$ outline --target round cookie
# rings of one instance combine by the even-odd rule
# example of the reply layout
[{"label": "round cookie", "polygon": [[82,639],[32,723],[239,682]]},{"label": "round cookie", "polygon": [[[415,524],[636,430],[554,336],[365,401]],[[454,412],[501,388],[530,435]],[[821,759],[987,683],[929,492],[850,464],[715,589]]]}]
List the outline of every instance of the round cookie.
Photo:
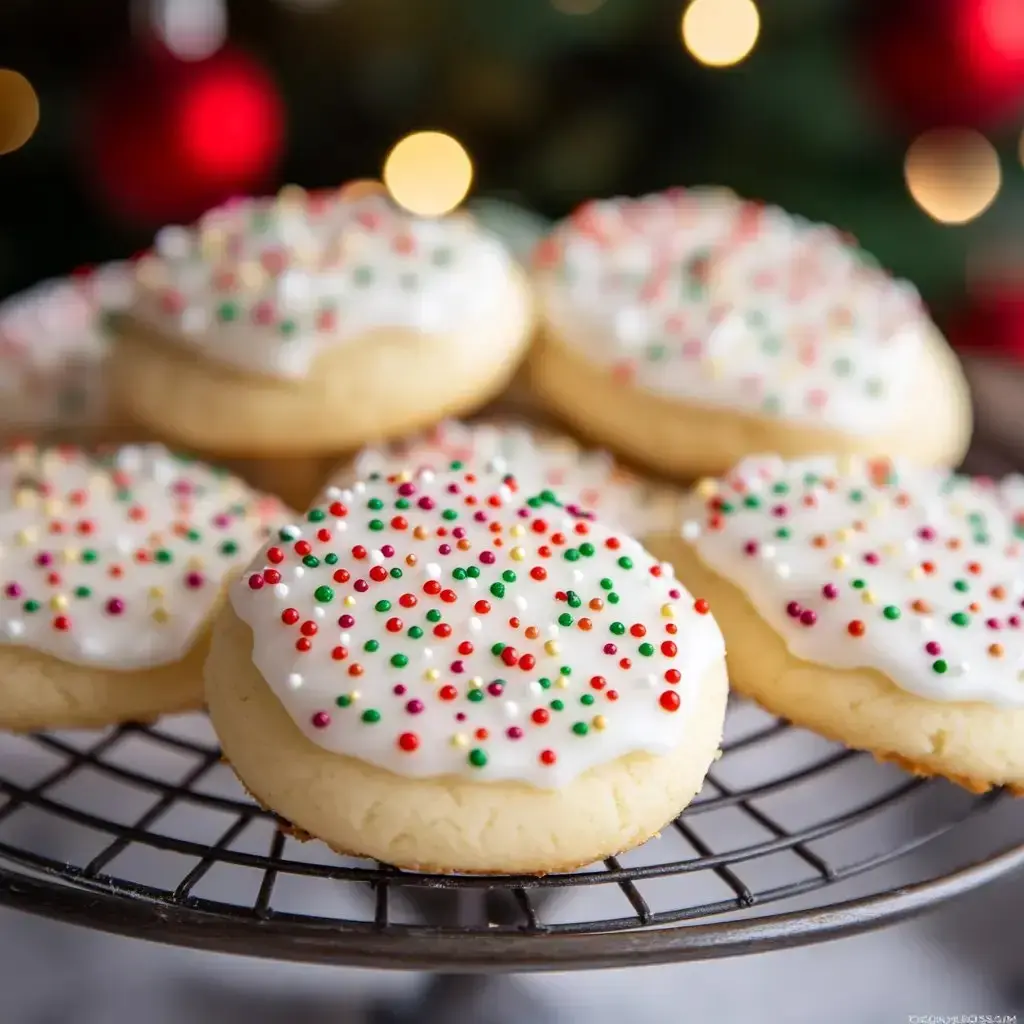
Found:
[{"label": "round cookie", "polygon": [[822,453],[908,456],[923,464],[954,465],[961,459],[972,429],[967,387],[955,357],[923,310],[913,287],[890,278],[834,228],[808,223],[777,208],[745,202],[723,189],[694,189],[644,197],[588,203],[562,222],[537,250],[535,277],[543,336],[530,361],[534,384],[545,403],[585,434],[663,472],[686,477],[722,473],[747,455],[769,450],[790,457]]},{"label": "round cookie", "polygon": [[341,851],[415,869],[484,873],[565,871],[642,843],[676,815],[699,789],[721,739],[727,691],[722,637],[703,600],[695,600],[637,542],[560,503],[551,491],[528,495],[507,472],[459,470],[401,475],[327,490],[300,526],[285,527],[230,590],[230,603],[216,624],[206,672],[208,709],[228,760],[253,796],[301,830]]},{"label": "round cookie", "polygon": [[366,448],[354,459],[349,476],[362,481],[374,475],[391,475],[401,471],[446,470],[453,462],[504,468],[514,474],[522,492],[536,493],[547,488],[556,492],[564,502],[593,511],[604,524],[622,530],[638,538],[670,529],[677,518],[678,492],[639,477],[617,463],[607,452],[582,449],[571,438],[515,422],[487,422],[469,423],[449,419],[421,434],[386,447]]},{"label": "round cookie", "polygon": [[252,492],[238,480],[204,465],[177,458],[158,446],[125,447],[95,458],[72,448],[41,449],[24,445],[0,457],[0,727],[21,731],[49,728],[91,727],[124,721],[151,720],[163,714],[202,706],[202,668],[208,646],[209,622],[221,600],[224,577],[247,561],[275,524],[289,515],[276,500]]},{"label": "round cookie", "polygon": [[26,435],[97,440],[109,440],[117,430],[107,395],[106,362],[109,341],[108,316],[126,307],[131,297],[131,274],[126,264],[108,264],[68,278],[47,281],[0,302],[0,435],[9,438]]},{"label": "round cookie", "polygon": [[979,792],[998,784],[1024,791],[1024,481],[1017,478],[1002,485],[886,460],[817,458],[787,462],[773,456],[746,460],[722,481],[704,481],[684,504],[684,524],[676,543],[657,545],[686,583],[710,598],[729,645],[728,665],[733,686],[780,716],[922,774],[939,774]]},{"label": "round cookie", "polygon": [[416,218],[393,207],[385,196],[360,192],[311,194],[292,188],[271,199],[240,200],[209,212],[192,228],[167,228],[159,235],[153,252],[138,263],[136,300],[119,328],[113,388],[134,418],[181,445],[226,456],[311,456],[335,454],[375,440],[392,438],[484,403],[506,385],[520,360],[532,331],[531,300],[524,275],[500,242],[463,212],[439,219]]}]

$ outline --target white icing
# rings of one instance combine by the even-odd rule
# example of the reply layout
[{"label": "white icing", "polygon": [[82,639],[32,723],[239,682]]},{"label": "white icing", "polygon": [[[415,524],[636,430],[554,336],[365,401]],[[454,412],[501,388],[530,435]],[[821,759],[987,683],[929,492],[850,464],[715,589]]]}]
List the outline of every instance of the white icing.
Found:
[{"label": "white icing", "polygon": [[538,286],[544,316],[558,338],[638,387],[674,398],[858,434],[876,431],[899,418],[931,325],[912,286],[889,278],[835,229],[792,216],[777,208],[745,202],[724,189],[693,189],[643,197],[588,203],[558,226],[537,252]]},{"label": "white icing", "polygon": [[50,280],[0,302],[0,421],[13,429],[62,428],[99,425],[108,414],[105,369],[109,337],[104,315],[125,309],[131,298],[131,275],[126,264],[108,264],[80,277]]},{"label": "white icing", "polygon": [[[327,490],[302,525],[262,552],[230,591],[231,606],[253,630],[253,662],[303,734],[321,747],[411,777],[453,776],[484,781],[512,778],[544,789],[562,786],[590,768],[640,750],[662,755],[690,741],[697,690],[710,667],[725,655],[722,636],[710,615],[698,613],[687,591],[635,541],[520,490],[515,479],[487,469],[422,473]],[[419,745],[411,752],[400,747],[404,733],[415,733]],[[679,697],[679,710],[666,710],[661,702],[668,691]],[[485,752],[486,765],[471,764],[474,749]],[[494,653],[495,642],[513,648],[516,654]],[[555,764],[541,763],[544,750],[555,751]],[[549,715],[546,725],[534,721],[538,709]],[[367,724],[362,716],[377,711],[381,720]],[[629,632],[635,623],[646,627],[643,637]],[[564,553],[592,544],[575,559]],[[585,736],[572,731],[577,722],[586,727]]]},{"label": "white icing", "polygon": [[[983,701],[1005,707],[1024,707],[1024,479],[1015,476],[999,484],[886,461],[822,458],[785,462],[775,456],[747,459],[722,482],[705,481],[684,503],[682,534],[711,569],[743,590],[760,614],[800,659],[837,668],[873,668],[907,692],[938,701]],[[847,625],[855,620],[864,624],[863,636],[851,636]],[[724,515],[716,509],[723,500],[728,507]]]},{"label": "white icing", "polygon": [[420,435],[385,448],[369,448],[360,453],[353,466],[353,477],[364,479],[374,474],[390,475],[404,470],[447,469],[454,460],[472,465],[497,465],[515,474],[522,492],[535,493],[547,488],[554,490],[565,503],[578,505],[596,513],[604,524],[639,536],[670,528],[675,519],[675,493],[656,487],[620,466],[608,452],[582,449],[569,437],[545,434],[529,426],[506,423],[465,423],[447,420]]},{"label": "white icing", "polygon": [[502,309],[511,286],[511,257],[495,237],[481,230],[467,213],[437,219],[419,218],[401,211],[380,194],[346,198],[344,193],[309,195],[293,188],[274,198],[239,200],[207,212],[193,228],[166,228],[158,235],[153,253],[139,263],[136,318],[204,356],[255,373],[285,378],[306,377],[319,353],[379,328],[404,328],[432,335],[467,329]]},{"label": "white icing", "polygon": [[276,499],[259,496],[240,481],[201,464],[176,458],[160,446],[124,447],[106,457],[93,458],[75,449],[38,449],[26,445],[0,457],[0,643],[16,643],[67,662],[124,670],[174,663],[187,653],[217,602],[223,580],[245,562],[268,533],[267,523],[280,521],[286,513]]}]

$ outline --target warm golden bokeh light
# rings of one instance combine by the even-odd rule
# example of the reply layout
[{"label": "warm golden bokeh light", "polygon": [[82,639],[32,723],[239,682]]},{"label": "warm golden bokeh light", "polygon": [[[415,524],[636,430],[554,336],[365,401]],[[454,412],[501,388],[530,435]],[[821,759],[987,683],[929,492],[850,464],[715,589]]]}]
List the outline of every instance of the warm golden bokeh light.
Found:
[{"label": "warm golden bokeh light", "polygon": [[24,76],[14,70],[0,69],[0,154],[10,153],[20,148],[30,139],[36,128],[39,120],[39,105],[38,98],[32,86]]},{"label": "warm golden bokeh light", "polygon": [[411,133],[399,141],[384,160],[383,180],[395,202],[411,212],[423,216],[438,216],[449,212],[462,202],[469,190],[473,175],[472,163],[464,147],[456,140],[447,134],[431,131]]},{"label": "warm golden bokeh light", "polygon": [[760,30],[760,15],[753,0],[691,0],[683,12],[681,29],[684,46],[698,62],[713,67],[725,67],[737,64],[749,55],[756,43]]},{"label": "warm golden bokeh light", "polygon": [[928,131],[916,138],[907,151],[904,170],[908,190],[920,207],[935,220],[947,224],[964,224],[980,215],[996,199],[1001,183],[1001,171],[997,152],[990,142],[978,132],[967,129],[950,128]]}]

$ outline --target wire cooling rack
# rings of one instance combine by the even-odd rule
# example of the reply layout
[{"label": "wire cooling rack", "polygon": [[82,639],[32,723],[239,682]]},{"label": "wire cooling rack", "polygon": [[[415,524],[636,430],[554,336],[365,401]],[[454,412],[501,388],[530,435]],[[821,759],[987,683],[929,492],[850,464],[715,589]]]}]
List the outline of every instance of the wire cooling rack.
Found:
[{"label": "wire cooling rack", "polygon": [[[580,872],[539,877],[472,877],[419,874],[337,856],[316,842],[301,843],[241,791],[200,715],[168,720],[155,727],[125,726],[100,734],[49,734],[9,738],[0,751],[0,903],[71,922],[179,945],[291,960],[466,972],[585,968],[697,959],[797,945],[861,931],[916,913],[1024,864],[1024,820],[1018,845],[991,854],[959,853],[959,864],[939,869],[921,852],[957,835],[970,839],[981,817],[1003,799],[998,791],[977,797],[943,783],[916,779],[779,722],[744,704],[731,706],[724,750],[699,797],[661,836],[638,849]],[[862,878],[879,880],[849,898],[849,883]],[[895,876],[891,869],[900,861],[912,867]]]}]

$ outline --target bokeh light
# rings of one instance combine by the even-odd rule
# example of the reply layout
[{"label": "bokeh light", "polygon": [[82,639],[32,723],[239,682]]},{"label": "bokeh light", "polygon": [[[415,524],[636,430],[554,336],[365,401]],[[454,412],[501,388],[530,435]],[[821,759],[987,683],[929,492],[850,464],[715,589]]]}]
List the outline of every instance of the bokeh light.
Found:
[{"label": "bokeh light", "polygon": [[552,6],[561,13],[569,15],[579,16],[591,14],[603,6],[606,0],[552,0]]},{"label": "bokeh light", "polygon": [[225,0],[151,0],[150,18],[155,32],[170,52],[182,60],[204,60],[219,50],[227,38],[228,22]]},{"label": "bokeh light", "polygon": [[0,68],[0,154],[10,153],[18,149],[27,142],[34,132],[39,120],[39,101],[34,89],[25,77],[16,71]]},{"label": "bokeh light", "polygon": [[446,213],[458,206],[468,193],[473,178],[473,166],[467,151],[456,139],[444,133],[433,131],[422,131],[405,136],[394,146],[385,159],[383,170],[383,180],[396,203],[413,213],[424,216],[438,216]]},{"label": "bokeh light", "polygon": [[1001,185],[1001,171],[997,152],[990,142],[977,131],[960,128],[947,128],[925,132],[912,142],[906,154],[904,171],[908,190],[919,206],[936,221],[947,224],[964,224],[979,216],[995,200]]},{"label": "bokeh light", "polygon": [[748,56],[756,44],[760,31],[760,15],[753,0],[692,0],[684,10],[681,27],[683,41],[686,48],[697,61],[710,67],[725,67],[737,64]]}]

